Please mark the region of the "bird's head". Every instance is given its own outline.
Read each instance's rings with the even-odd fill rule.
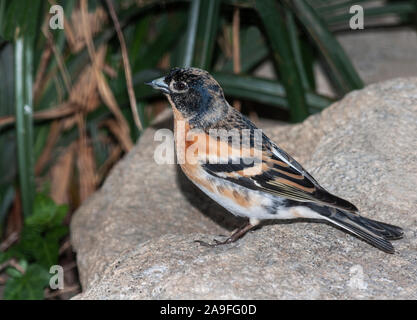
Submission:
[[[208,113],[218,113],[228,105],[224,97],[223,90],[217,82],[207,71],[196,68],[173,68],[167,76],[156,79],[147,84],[160,91],[167,96],[172,106],[176,108],[182,115],[186,119],[197,121],[202,118],[207,117]]]

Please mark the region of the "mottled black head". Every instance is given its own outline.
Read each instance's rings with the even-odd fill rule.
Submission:
[[[195,68],[173,68],[166,77],[156,79],[149,83],[152,87],[161,91],[169,97],[174,107],[180,111],[183,116],[193,122],[204,121],[208,121],[211,116],[212,119],[214,115],[208,116],[213,113],[221,115],[228,105],[224,97],[223,90],[214,78],[206,71]]]

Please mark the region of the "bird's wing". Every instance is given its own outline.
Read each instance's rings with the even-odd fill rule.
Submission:
[[[203,169],[208,173],[212,175],[232,182],[253,190],[257,190],[269,193],[278,196],[301,202],[312,202],[338,208],[352,212],[356,212],[358,210],[354,205],[347,201],[331,194],[321,187],[313,177],[295,160],[284,151],[274,144],[266,137],[268,144],[263,143],[262,154],[262,159],[258,159],[258,163],[241,158],[241,161],[236,161],[236,158],[231,159],[226,163],[210,163],[202,164]]]

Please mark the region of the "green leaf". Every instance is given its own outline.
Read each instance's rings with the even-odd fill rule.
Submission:
[[[139,21],[133,28],[133,35],[130,40],[130,44],[128,49],[129,53],[129,60],[133,68],[141,55],[141,51],[145,50],[145,37],[148,31],[150,22],[150,16],[146,16]]]
[[[6,274],[10,277],[19,278],[23,276],[23,274],[21,272],[14,268],[12,267],[10,267],[6,269]]]
[[[21,239],[18,245],[19,252],[32,261],[35,261],[44,267],[48,268],[52,265],[56,264],[58,260],[58,255],[59,245],[56,239],[51,239],[47,237],[42,237],[40,233],[36,230],[32,228],[25,228],[21,235]]]
[[[0,251],[0,263],[2,263],[8,259],[8,257],[7,253],[3,252]]]
[[[16,142],[16,134],[10,125],[8,128],[3,127],[1,128],[0,141],[0,151],[1,149],[0,159],[0,228],[14,199],[15,189],[14,183],[16,179],[17,173]],[[13,44],[7,43],[0,48],[0,75],[8,75],[6,76],[0,77],[0,116],[4,116],[13,115],[15,110],[14,103],[14,63]]]
[[[34,38],[39,31],[37,28],[39,18],[38,14],[43,2],[40,1],[12,0],[14,1],[7,1],[6,6],[6,13],[4,19],[3,25],[4,29],[4,38],[11,40],[19,37],[23,35],[29,38]]]
[[[17,246],[13,248],[14,250],[14,256],[19,258],[24,257],[31,261],[35,261],[39,264],[47,268],[58,263],[59,251],[59,240],[68,233],[68,228],[65,226],[60,226],[50,229],[46,232],[41,232],[40,228],[27,226],[22,230],[21,238]]]
[[[0,116],[5,116],[14,114],[14,67],[13,44],[9,43],[0,48],[0,74],[7,75],[9,76],[5,77],[0,77]]]
[[[145,68],[150,68],[155,67],[162,57],[168,52],[170,48],[174,45],[178,38],[178,34],[185,28],[185,21],[183,12],[179,12],[172,16],[164,17],[161,22],[160,31],[159,29],[158,35],[152,43],[145,47],[146,50],[142,56],[138,57],[133,70],[135,72],[139,71]]]
[[[273,53],[277,67],[281,76],[281,80],[285,88],[287,97],[290,107],[290,114],[292,122],[298,122],[303,120],[310,114],[305,99],[305,93],[301,81],[301,77],[295,61],[294,53],[292,51],[291,45],[287,30],[282,15],[282,8],[275,0],[263,0],[261,1],[256,1],[256,8],[260,16],[266,31],[269,41],[274,52]]]
[[[218,21],[220,5],[220,0],[200,1],[202,0],[193,0],[190,9],[187,36],[186,52],[183,65],[187,67],[192,66],[208,70],[210,69],[215,42],[218,28]]]
[[[58,226],[62,225],[63,220],[65,217],[68,210],[68,205],[59,205],[55,204],[51,198],[44,194],[38,193],[35,199],[33,209],[33,215],[25,219],[25,225],[38,228],[43,231]]]
[[[329,66],[335,82],[339,89],[344,93],[346,93],[352,90],[363,88],[363,83],[343,49],[331,32],[330,32],[325,23],[316,12],[314,8],[309,5],[305,0],[294,1],[284,0],[288,7],[293,11],[304,26],[306,30],[313,39],[318,47],[325,60]]]
[[[23,273],[15,268],[16,267],[9,267],[6,269],[6,273],[11,277],[18,277],[18,278],[22,277]],[[22,258],[20,258],[18,262],[18,263],[23,271],[24,272],[26,272],[27,269],[29,264],[28,263],[26,259]]]
[[[302,39],[304,40],[300,42],[302,59],[306,74],[307,75],[308,87],[311,90],[315,91],[316,89],[316,81],[314,71],[314,64],[316,60],[316,51],[315,49],[309,41]]]
[[[287,109],[289,108],[289,102],[286,96],[283,85],[275,81],[247,76],[239,76],[230,74],[218,73],[213,74],[213,75],[223,88],[226,94],[234,97],[248,99],[257,102],[269,104],[273,106],[281,107]],[[315,113],[320,111],[328,106],[332,103],[332,100],[326,97],[317,94],[313,92],[307,91],[306,94],[306,100],[310,113]]]
[[[27,37],[20,37],[15,42],[15,97],[16,119],[16,130],[18,149],[18,156],[19,176],[23,210],[25,217],[31,215],[35,189],[34,176],[34,163],[33,140],[33,113],[32,92],[33,50],[32,39]]]
[[[220,5],[220,0],[212,0],[210,1],[202,1],[200,8],[199,15],[197,33],[196,37],[194,57],[193,61],[193,65],[202,69],[210,70],[211,62],[216,38],[218,27],[218,21]]]
[[[15,190],[13,185],[10,185],[4,188],[0,188],[0,225],[2,225],[4,220],[5,220],[7,213],[11,206],[15,197]]]
[[[183,65],[185,67],[189,67],[192,65],[193,61],[197,31],[198,26],[199,12],[201,4],[201,0],[192,0],[191,3],[188,16],[187,37]]]
[[[301,38],[299,34],[298,35],[298,30],[293,13],[287,8],[285,8],[286,25],[287,27],[290,42],[292,51],[294,56],[296,66],[301,79],[302,84],[304,89],[311,89],[309,84],[307,72],[303,62],[301,48]]]
[[[0,41],[2,37],[3,39],[4,37],[4,20],[6,8],[6,0],[0,0]]]
[[[240,46],[241,50],[241,69],[242,73],[247,73],[254,67],[260,63],[268,56],[269,52],[268,48],[265,43],[263,36],[257,27],[251,26],[241,30],[241,42]],[[223,72],[233,72],[233,60],[229,59],[225,64],[222,69]]]
[[[11,258],[25,258],[30,262],[34,262],[47,268],[58,263],[59,249],[59,240],[68,233],[68,227],[62,225],[63,221],[68,210],[67,206],[55,204],[50,198],[43,194],[37,194],[34,204],[34,213],[25,219],[24,227],[20,236],[20,241],[9,249],[5,254],[4,259]]]
[[[49,283],[50,275],[47,269],[37,264],[30,264],[27,268],[25,273],[15,277],[14,276],[10,277],[6,283],[4,291],[4,299],[9,300],[39,300],[44,298],[44,289]]]
[[[49,133],[50,127],[50,123],[44,123],[46,124],[41,124],[35,127],[35,131],[34,152],[34,158],[37,160],[42,153],[46,144]]]

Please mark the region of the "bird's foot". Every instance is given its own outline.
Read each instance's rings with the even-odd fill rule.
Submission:
[[[210,247],[216,247],[222,245],[231,243],[237,240],[238,239],[234,240],[233,239],[232,237],[228,237],[226,240],[222,241],[216,240],[218,239],[213,239],[213,243],[209,243],[201,240],[196,240],[193,242],[196,242],[203,246]]]
[[[224,241],[220,241],[216,239],[213,239],[214,243],[208,243],[201,240],[196,240],[193,242],[201,243],[199,244],[204,246],[211,247],[216,247],[220,245],[223,245],[232,243],[236,241],[253,228],[260,222],[258,221],[249,221],[242,226],[242,227],[237,230],[229,237],[225,240]]]

